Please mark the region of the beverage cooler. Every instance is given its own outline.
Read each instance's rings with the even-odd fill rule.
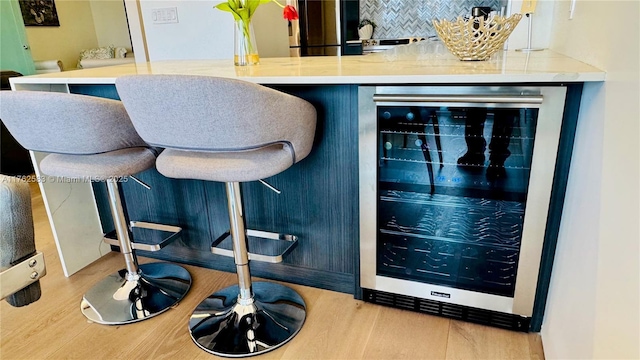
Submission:
[[[365,301],[507,328],[527,331],[532,313],[560,134],[566,89],[562,87],[458,87],[362,86],[359,91],[360,209],[360,279]]]

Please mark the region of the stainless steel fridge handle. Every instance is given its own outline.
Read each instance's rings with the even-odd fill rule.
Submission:
[[[410,94],[374,94],[373,98],[374,102],[426,102],[433,103],[438,102],[476,104],[484,103],[503,104],[541,104],[543,100],[543,95],[525,95],[521,96],[517,95],[510,96],[506,95],[432,95]]]

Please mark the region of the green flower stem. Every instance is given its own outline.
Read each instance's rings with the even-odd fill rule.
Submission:
[[[238,20],[243,23],[242,24],[242,31],[244,35],[244,44],[243,44],[245,52],[245,56],[249,55],[254,53],[253,44],[251,40],[250,21]]]

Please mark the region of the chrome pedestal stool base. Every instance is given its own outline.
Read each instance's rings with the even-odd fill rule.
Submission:
[[[232,286],[221,290],[213,294],[198,305],[191,317],[189,323],[191,337],[196,344],[204,350],[215,355],[227,357],[243,357],[261,354],[282,346],[295,336],[300,330],[306,318],[306,307],[302,298],[292,289],[276,283],[258,282],[253,284],[254,299],[247,304],[241,304],[242,300],[238,300],[239,286]]]
[[[128,273],[126,269],[121,270],[116,273],[110,275],[95,285],[85,294],[81,303],[81,309],[84,315],[90,320],[97,323],[111,325],[126,324],[144,320],[164,312],[179,302],[188,291],[191,285],[191,277],[187,270],[175,264],[163,263],[150,263],[139,265],[139,274],[132,279],[127,279]]]

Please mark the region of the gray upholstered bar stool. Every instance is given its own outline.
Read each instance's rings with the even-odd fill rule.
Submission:
[[[164,312],[173,306],[184,297],[191,285],[191,278],[187,270],[175,264],[163,263],[153,263],[138,265],[135,253],[136,243],[131,241],[130,233],[117,180],[154,167],[156,153],[137,134],[122,104],[118,101],[72,94],[28,91],[1,91],[0,96],[0,117],[17,141],[28,150],[51,153],[40,162],[41,171],[47,176],[92,181],[106,180],[110,204],[120,248],[125,260],[126,268],[110,275],[95,285],[85,294],[81,303],[81,309],[86,317],[97,323],[115,325],[140,321]],[[180,228],[143,222],[140,227],[177,232]]]
[[[282,172],[307,156],[311,149],[315,132],[316,118],[315,108],[304,100],[258,85],[236,80],[210,77],[186,76],[142,75],[121,77],[116,80],[117,90],[138,132],[145,141],[152,145],[167,148],[158,157],[156,165],[159,172],[168,177],[223,182],[226,186],[233,251],[239,284],[216,292],[203,301],[192,314],[189,325],[192,338],[203,350],[220,356],[239,357],[261,354],[279,347],[295,336],[301,328],[306,316],[306,309],[303,299],[292,289],[275,283],[261,282],[251,283],[249,259],[258,260],[247,250],[247,235],[254,236],[245,227],[239,183],[260,180]]]

